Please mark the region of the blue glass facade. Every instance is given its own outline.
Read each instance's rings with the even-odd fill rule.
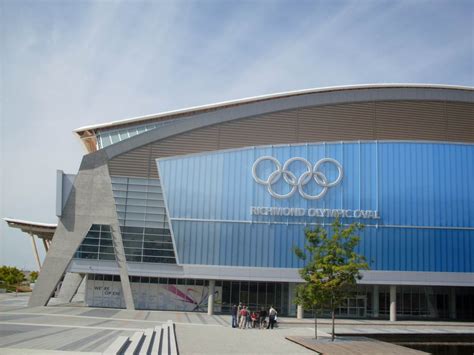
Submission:
[[[471,252],[474,246],[474,189],[471,182],[474,175],[474,146],[467,144],[412,142],[343,142],[333,143],[257,147],[162,159],[157,161],[178,255],[178,263],[238,266],[294,268],[302,265],[292,253],[292,245],[303,246],[305,228],[314,224],[328,225],[334,218],[308,214],[310,210],[328,214],[349,211],[341,220],[345,223],[360,221],[366,225],[359,249],[371,263],[371,270],[474,272],[474,261]],[[313,168],[316,162],[324,158],[333,158],[342,165],[343,177],[339,184],[328,188],[325,196],[316,200],[305,199],[298,189],[291,197],[280,199],[272,197],[267,188],[254,180],[251,170],[256,160],[264,156],[274,157],[282,166],[292,157],[303,157]],[[328,183],[337,179],[339,173],[335,164],[330,162],[319,165],[319,175],[302,187],[305,193],[316,196],[323,190],[316,182],[326,179]],[[276,170],[275,163],[265,160],[255,168],[258,178],[265,180]],[[287,182],[283,177],[271,186],[273,192],[283,195],[291,191],[291,176],[287,176]],[[297,180],[308,169],[300,160],[287,166]],[[362,218],[354,211],[371,211],[374,218]],[[272,215],[271,208],[279,214],[290,214],[288,209],[298,209],[296,215]],[[255,213],[256,206],[261,213]]]

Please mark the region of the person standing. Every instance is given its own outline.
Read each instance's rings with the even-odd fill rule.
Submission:
[[[239,328],[241,329],[245,329],[247,325],[247,317],[248,311],[245,305],[244,305],[240,313],[240,321]]]
[[[267,328],[267,329],[271,328],[272,329],[274,328],[275,320],[275,319],[277,315],[277,311],[271,306],[268,313],[269,315],[269,322]]]
[[[240,301],[237,309],[237,327],[241,326],[240,325],[241,317],[242,304]]]
[[[236,328],[238,325],[237,321],[237,317],[238,309],[236,305],[234,304],[231,309],[232,321],[232,328]]]
[[[266,326],[265,322],[267,314],[266,310],[262,307],[259,314],[260,320],[260,329],[264,329]]]

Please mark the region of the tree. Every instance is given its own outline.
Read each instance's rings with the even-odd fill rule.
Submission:
[[[0,281],[3,281],[4,284],[8,287],[8,286],[17,285],[26,279],[22,271],[15,267],[4,266],[0,266]]]
[[[36,281],[39,275],[40,274],[36,271],[32,271],[29,276],[30,278],[30,280],[33,284]]]
[[[307,262],[305,266],[299,270],[300,275],[305,282],[297,287],[295,302],[307,309],[313,309],[315,318],[315,338],[317,338],[317,309],[326,309],[331,311],[332,323],[332,333],[331,340],[334,341],[335,333],[335,311],[346,298],[350,296],[356,285],[357,280],[362,278],[360,270],[369,269],[364,257],[356,253],[355,249],[361,240],[355,233],[361,230],[364,226],[359,223],[354,223],[345,228],[337,218],[331,225],[331,237],[326,229],[318,226],[314,230],[306,229],[305,234],[306,241],[304,247],[305,251],[295,246],[294,251],[298,258]]]

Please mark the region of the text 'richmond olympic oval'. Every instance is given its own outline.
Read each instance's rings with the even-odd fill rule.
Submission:
[[[307,160],[301,157],[294,157],[289,159],[282,165],[277,158],[270,156],[262,156],[255,161],[252,167],[252,175],[254,180],[261,185],[266,186],[267,190],[271,196],[277,199],[286,199],[294,195],[298,191],[301,196],[308,200],[319,200],[326,194],[329,188],[338,185],[342,180],[344,174],[342,166],[337,160],[330,158],[322,158],[313,165]],[[275,169],[265,180],[258,176],[257,170],[261,163],[266,161],[274,163]],[[337,178],[330,182],[325,174],[320,169],[321,165],[326,163],[331,164],[335,166],[338,172]],[[275,191],[272,186],[278,182],[282,177],[286,183],[290,186],[290,191],[285,194],[280,194]],[[321,186],[321,191],[315,195],[308,194],[303,188],[313,179],[320,188]],[[298,177],[291,171],[290,166],[295,162],[300,162],[306,167],[306,171]]]

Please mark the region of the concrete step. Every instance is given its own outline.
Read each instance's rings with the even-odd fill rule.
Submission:
[[[145,330],[144,335],[144,339],[142,343],[142,345],[140,349],[139,355],[148,355],[150,350],[151,350],[154,339],[155,334],[155,330],[151,328]],[[161,326],[160,328],[160,333],[161,331]]]
[[[163,336],[162,337],[163,331],[163,330],[162,326],[156,326],[154,329],[154,335],[153,342],[151,345],[151,350],[150,354],[160,354],[161,348],[161,344]]]
[[[168,323],[162,325],[163,331],[162,337],[162,341],[161,352],[158,353],[161,355],[168,355],[170,354],[169,349],[169,328]]]
[[[168,320],[167,325],[169,329],[169,351],[170,355],[178,355],[176,338],[175,327],[172,321],[170,320]]]
[[[105,355],[114,355],[121,354],[127,347],[130,341],[129,342],[129,337],[125,336],[120,336],[115,339],[115,341],[102,353]]]
[[[120,336],[107,348],[103,354],[112,355],[165,355],[178,355],[175,327],[174,323],[169,319],[165,324],[148,329],[136,332],[130,337],[124,336]]]
[[[130,342],[127,347],[125,353],[124,351],[124,355],[134,355],[139,354],[142,343],[144,339],[144,332],[135,332],[130,338]]]

